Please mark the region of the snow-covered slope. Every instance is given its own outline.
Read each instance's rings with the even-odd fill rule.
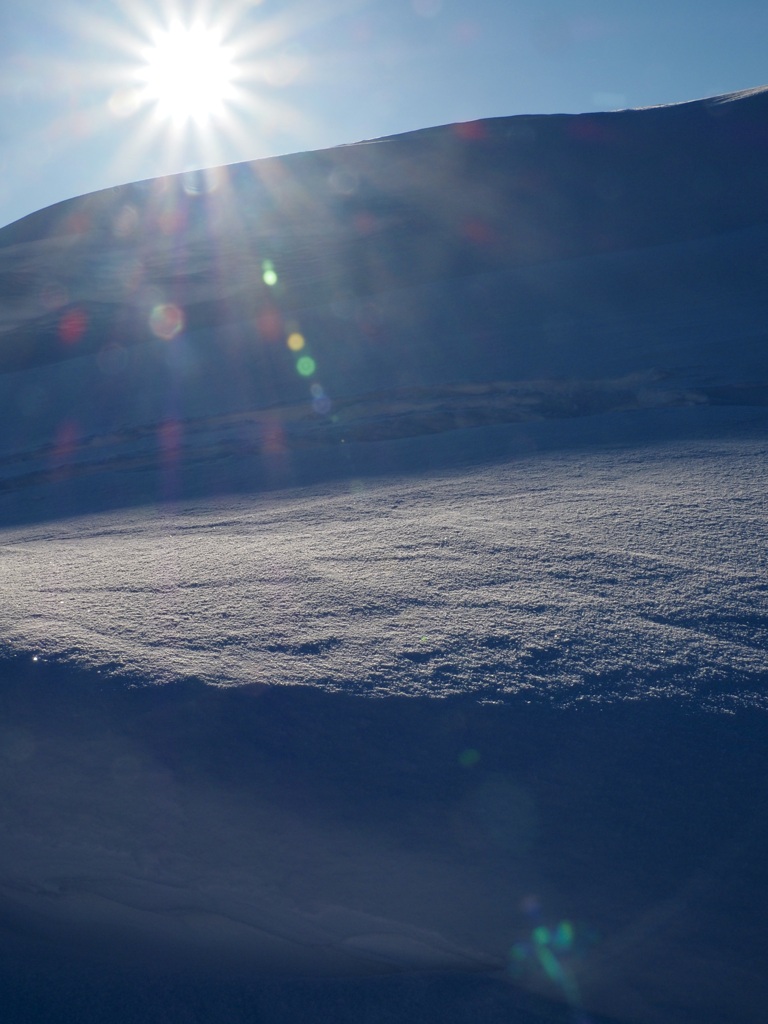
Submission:
[[[765,733],[768,605],[766,562],[768,90],[688,104],[602,115],[503,118],[119,188],[54,206],[0,231],[0,709],[0,983],[12,1020],[433,1021],[761,1022],[766,999],[763,864],[768,853]]]
[[[765,194],[768,92],[758,92],[665,108],[598,115],[508,118],[427,130],[371,143],[125,186],[57,205],[0,231],[0,346],[3,477],[34,481],[54,466],[123,460],[171,445],[185,461],[191,450],[219,451],[246,450],[259,484],[283,448],[283,481],[301,483],[303,448],[545,417],[575,416],[634,407],[764,404],[768,200]],[[197,465],[177,483],[188,488]]]

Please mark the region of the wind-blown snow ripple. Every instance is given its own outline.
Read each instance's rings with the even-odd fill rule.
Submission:
[[[491,699],[611,700],[629,697],[692,697],[718,708],[766,701],[768,614],[765,460],[761,443],[727,439],[633,450],[547,455],[432,477],[347,481],[340,486],[102,515],[4,532],[0,628],[14,649],[46,658],[62,658],[149,682],[196,678],[215,684],[309,685],[375,695],[473,693]]]

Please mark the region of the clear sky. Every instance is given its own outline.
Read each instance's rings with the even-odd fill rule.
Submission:
[[[768,5],[759,0],[393,0],[3,0],[0,12],[0,225],[65,198],[125,182],[182,170],[340,144],[460,120],[521,113],[575,112],[674,102],[759,86],[767,82]]]

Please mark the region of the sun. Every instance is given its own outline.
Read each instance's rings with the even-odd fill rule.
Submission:
[[[155,107],[158,117],[178,123],[195,122],[202,124],[224,114],[228,103],[234,94],[237,69],[231,50],[214,29],[199,24],[188,26],[176,24],[155,34],[143,53],[143,63],[139,75],[142,85],[143,98]]]
[[[316,118],[307,116],[290,98],[313,78],[312,61],[295,41],[319,21],[324,24],[327,15],[318,16],[316,5],[290,0],[280,12],[261,12],[266,0],[114,0],[121,15],[81,16],[80,31],[110,55],[98,71],[107,98],[100,112],[106,126],[123,124],[109,160],[119,178],[146,176],[147,167],[157,176],[204,167],[220,167],[255,156],[254,145],[266,150],[297,148],[292,142],[317,130]]]

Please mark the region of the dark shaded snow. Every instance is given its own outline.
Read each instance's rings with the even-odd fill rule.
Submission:
[[[717,1021],[727,1009],[736,1020],[758,1021],[765,994],[761,882],[768,839],[764,809],[768,799],[763,717],[741,709],[730,715],[695,715],[675,701],[627,703],[560,712],[536,703],[481,704],[470,696],[373,700],[290,687],[220,689],[194,684],[128,688],[71,668],[18,660],[5,663],[1,739],[5,786],[0,848],[1,982],[22,1007],[64,992],[87,1020],[98,1020],[105,1004],[118,1020],[134,1020],[149,997],[152,1015],[187,1013],[195,1020],[283,1021],[291,1011],[313,1021],[335,1005],[363,1020],[414,1018],[419,1004],[426,1020],[557,1021],[588,1020]],[[562,975],[548,976],[534,950],[536,928],[554,936],[561,926],[572,939],[555,950]],[[122,994],[133,978],[141,982],[124,1009]],[[589,1006],[590,1016],[575,1017],[574,1001]],[[409,984],[391,977],[402,970],[414,976]],[[402,1010],[409,990],[418,1004]]]
[[[0,985],[4,1019],[21,1022],[352,1021],[762,1024],[766,1002],[766,639],[766,399],[768,91],[604,116],[503,118],[119,188],[49,208],[0,231]]]

